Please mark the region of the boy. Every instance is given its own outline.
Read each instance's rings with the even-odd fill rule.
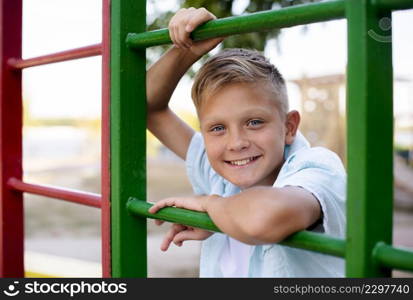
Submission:
[[[239,49],[226,50],[212,57],[197,73],[192,90],[192,96],[200,122],[201,134],[196,133],[168,108],[168,101],[179,80],[190,66],[204,54],[215,47],[223,39],[215,39],[193,42],[188,35],[199,25],[216,17],[204,9],[189,8],[180,10],[170,21],[169,30],[174,46],[149,69],[147,75],[148,129],[165,145],[186,161],[188,175],[197,196],[162,199],[152,206],[148,212],[154,213],[164,206],[174,206],[208,213],[212,220],[223,233],[215,233],[174,223],[160,247],[165,252],[172,241],[180,247],[185,240],[203,240],[201,254],[200,277],[340,277],[344,275],[344,265],[341,259],[312,252],[283,246],[275,244],[295,232],[306,229],[342,237],[345,229],[344,203],[345,197],[345,171],[339,159],[335,154],[324,148],[310,148],[308,142],[297,130],[300,119],[298,111],[288,112],[288,100],[284,81],[278,70],[261,55],[254,51]]]

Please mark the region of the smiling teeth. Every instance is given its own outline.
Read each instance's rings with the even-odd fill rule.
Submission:
[[[254,159],[252,158],[250,158],[248,159],[236,161],[231,161],[229,162],[233,165],[241,166],[244,165],[248,163],[252,160]]]

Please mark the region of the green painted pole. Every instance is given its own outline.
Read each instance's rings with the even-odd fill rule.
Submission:
[[[411,248],[403,248],[393,247],[382,242],[379,242],[374,249],[373,256],[379,261],[381,265],[386,266],[390,268],[395,268],[401,270],[405,270],[413,272],[413,253]]]
[[[146,1],[140,0],[111,0],[111,7],[111,143],[111,231],[112,277],[147,277],[147,271],[146,218],[134,218],[126,211],[125,206],[128,198],[132,196],[142,199],[146,199],[146,93],[145,87],[146,77],[146,63],[145,50],[133,51],[127,47],[125,40],[128,32],[142,32],[146,30]]]
[[[277,28],[281,28],[327,21],[345,17],[345,0],[334,0],[329,1],[299,5],[275,10],[271,10],[254,13],[246,15],[223,18],[209,22],[197,28],[192,34],[193,40],[201,40],[214,37],[253,32]],[[127,36],[127,43],[132,48],[142,48],[172,43],[171,42],[167,28],[148,32],[144,32],[140,33],[132,32]],[[413,0],[371,0],[372,5],[382,10],[400,10],[413,8]]]
[[[211,231],[220,232],[220,231],[212,221],[206,213],[199,212],[180,208],[166,207],[160,210],[155,214],[148,213],[148,209],[153,205],[149,203],[132,197],[127,202],[126,208],[132,215],[140,217],[151,218],[158,219],[170,222],[183,224],[184,225],[196,227],[204,229]]]
[[[127,204],[127,210],[132,214],[136,216],[157,219],[200,228],[216,232],[221,232],[206,213],[198,212],[185,209],[171,207],[167,207],[160,210],[155,214],[148,213],[148,209],[153,205],[151,204],[134,198],[130,198]],[[345,249],[345,243],[343,240],[321,234],[306,231],[302,231],[292,235],[280,243],[280,244],[292,247],[304,249],[340,257],[344,257]]]
[[[126,207],[131,214],[137,217],[142,217],[162,220],[166,221],[204,229],[216,232],[221,232],[206,213],[171,207],[166,207],[160,210],[155,214],[148,213],[148,210],[153,204],[131,197],[128,201]],[[322,234],[306,231],[300,231],[290,236],[279,244],[286,246],[308,250],[339,257],[345,257],[346,246],[344,240]],[[372,253],[373,257],[378,261],[381,266],[385,266],[391,268],[413,272],[413,251],[409,248],[401,248],[393,247],[382,242],[378,242],[375,246]]]
[[[373,257],[373,249],[379,241],[391,245],[392,237],[393,183],[393,147],[392,58],[391,29],[383,26],[379,21],[391,21],[391,12],[379,15],[375,6],[368,0],[347,0],[346,5],[346,12],[348,28],[348,59],[347,82],[347,146],[348,176],[347,209],[346,268],[346,277],[387,277],[391,275],[390,269],[380,267],[379,262]]]
[[[373,5],[377,6],[380,10],[400,10],[409,9],[413,8],[413,1],[411,0],[371,0]]]
[[[299,5],[281,9],[264,11],[242,16],[229,17],[211,21],[206,24],[199,27],[193,32],[192,36],[194,40],[200,40],[214,37],[245,33],[266,30],[276,28],[282,28],[344,18],[344,0],[334,0],[325,2]],[[162,29],[143,33],[130,33],[127,38],[128,45],[133,48],[142,48],[171,43],[169,36],[168,29]]]

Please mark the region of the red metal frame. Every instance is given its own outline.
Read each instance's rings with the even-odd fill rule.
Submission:
[[[110,205],[110,0],[103,0],[102,3],[103,24],[102,37],[102,92],[101,139],[101,149],[102,153],[101,158],[101,191],[102,195],[101,210],[101,225],[102,247],[102,277],[111,277],[111,270],[110,231],[111,226]]]
[[[10,177],[22,179],[22,108],[21,75],[20,71],[15,72],[8,67],[7,62],[10,58],[20,58],[22,41],[22,0],[11,1],[7,0],[0,0],[0,48],[1,62],[0,95],[0,212],[1,216],[0,239],[0,276],[5,277],[24,277],[24,271],[23,256],[24,252],[23,199],[22,194],[14,192],[7,187],[7,182]]]
[[[1,216],[0,239],[0,277],[24,277],[24,233],[23,192],[27,192],[95,207],[101,208],[102,254],[102,277],[111,277],[110,232],[110,127],[109,119],[110,89],[110,0],[102,0],[103,25],[102,44],[98,44],[28,59],[21,59],[22,33],[22,0],[0,0],[0,50],[1,58],[0,97],[0,212]],[[102,195],[43,185],[22,182],[22,107],[21,70],[25,68],[87,57],[102,55],[102,140],[101,177]]]

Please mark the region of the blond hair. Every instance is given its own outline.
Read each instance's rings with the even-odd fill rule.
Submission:
[[[209,58],[197,73],[194,80],[191,93],[194,104],[198,112],[202,105],[203,99],[206,94],[210,95],[226,85],[233,83],[260,83],[258,82],[268,83],[274,93],[274,99],[282,116],[286,115],[288,111],[288,99],[285,82],[282,76],[275,66],[268,61],[264,56],[257,51],[245,49],[233,48],[235,49],[227,49]]]

